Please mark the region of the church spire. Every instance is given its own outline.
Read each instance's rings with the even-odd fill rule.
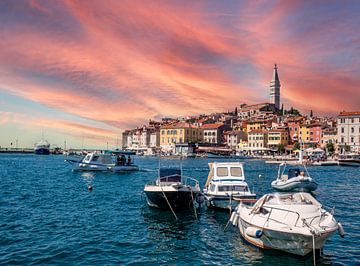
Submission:
[[[274,104],[277,109],[279,110],[280,108],[280,88],[281,86],[277,70],[278,70],[277,63],[276,65],[275,63],[274,68],[272,79],[270,83],[270,103]]]

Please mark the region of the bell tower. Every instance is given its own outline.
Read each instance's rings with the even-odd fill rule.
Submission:
[[[277,63],[276,65],[275,63],[274,68],[272,79],[270,83],[270,103],[275,105],[275,106],[279,111],[280,107],[280,88],[281,86],[277,70]]]

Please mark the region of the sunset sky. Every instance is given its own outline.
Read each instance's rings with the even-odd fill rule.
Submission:
[[[344,110],[360,111],[360,1],[133,1],[115,0],[49,1],[1,0],[0,8],[0,146],[8,147],[18,139],[18,147],[30,147],[43,136],[52,144],[63,145],[67,140],[67,147],[107,147],[114,147],[118,137],[124,129],[140,126],[150,119],[159,119],[164,116],[174,117],[231,110],[241,103],[267,102],[274,62],[278,64],[281,83],[281,100],[286,109],[293,106],[307,114],[311,108],[315,114],[333,116]]]

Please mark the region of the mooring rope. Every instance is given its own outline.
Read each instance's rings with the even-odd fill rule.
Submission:
[[[314,266],[316,266],[316,259],[315,254],[316,250],[315,247],[316,249],[315,244],[315,235],[316,234],[312,233],[313,248],[313,262]]]
[[[171,205],[166,196],[166,195],[163,190],[161,186],[160,187],[161,189],[165,199],[170,208],[170,209],[175,217],[176,220],[178,220],[178,219]]]
[[[193,192],[191,186],[189,188],[191,192],[192,202],[193,206],[196,219],[198,219],[198,218],[195,205],[194,201]]]

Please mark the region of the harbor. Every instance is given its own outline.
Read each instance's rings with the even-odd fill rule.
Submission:
[[[313,256],[297,257],[283,252],[262,250],[241,239],[238,228],[232,226],[224,230],[229,220],[229,212],[203,207],[197,209],[197,217],[192,209],[176,211],[178,219],[174,219],[172,212],[148,207],[143,190],[145,184],[153,181],[158,172],[159,157],[135,156],[134,160],[140,167],[139,171],[124,173],[73,171],[71,165],[64,162],[65,156],[40,156],[32,154],[0,154],[0,160],[2,181],[0,187],[2,197],[1,212],[3,225],[0,230],[2,236],[0,254],[1,264],[62,264],[66,263],[77,264],[124,264],[136,262],[140,264],[190,264],[231,264],[252,265],[256,264],[295,265],[313,265]],[[316,199],[330,209],[334,208],[335,218],[341,222],[346,232],[345,239],[335,234],[326,242],[321,254],[316,254],[316,265],[343,264],[352,266],[360,260],[358,247],[351,244],[360,242],[360,224],[357,218],[360,214],[357,192],[359,186],[358,167],[329,166],[327,167],[309,167],[308,171],[319,185],[314,194]],[[264,160],[244,159],[244,170],[249,187],[258,197],[274,191],[271,187],[271,182],[277,178],[278,165],[265,164]],[[210,158],[185,158],[181,160],[172,158],[161,158],[162,167],[182,164],[183,175],[195,177],[203,188],[208,177],[210,163],[215,161]],[[237,162],[237,159],[215,159],[219,162]],[[90,184],[93,190],[88,190]],[[18,249],[24,250],[19,254]]]

